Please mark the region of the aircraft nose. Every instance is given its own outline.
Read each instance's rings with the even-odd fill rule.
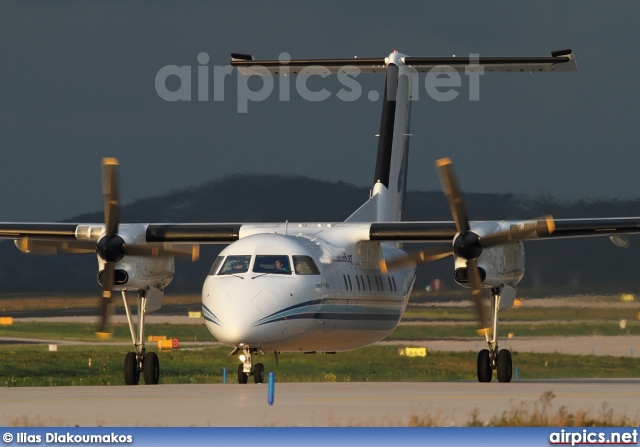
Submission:
[[[220,341],[227,344],[237,346],[241,344],[259,346],[267,340],[263,327],[259,325],[259,321],[273,311],[277,304],[273,296],[261,288],[251,287],[242,283],[242,287],[228,287],[216,296],[210,306],[210,310],[216,317],[218,324],[208,324],[214,336]]]

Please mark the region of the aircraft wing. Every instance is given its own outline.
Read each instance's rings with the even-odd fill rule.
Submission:
[[[79,224],[61,223],[0,223],[0,238],[9,239],[14,239],[33,236],[39,239],[56,240],[76,240],[76,230]]]
[[[525,240],[604,236],[619,234],[629,234],[640,233],[640,217],[622,217],[620,218],[596,218],[574,219],[553,219],[555,229],[550,233],[547,228],[543,227],[526,237]],[[454,222],[382,222],[380,223],[372,223],[370,229],[370,240],[381,241],[414,242],[434,242],[451,241],[457,232]],[[505,224],[518,225],[533,221],[504,221]],[[470,222],[472,229],[487,222]]]
[[[368,240],[375,241],[434,242],[451,241],[457,233],[454,221],[415,221],[409,222],[320,223],[322,222],[288,223],[256,223],[248,224],[234,223],[220,224],[216,223],[186,224],[149,224],[146,231],[146,242],[203,243],[229,243],[256,231],[264,232],[270,229],[274,232],[307,233],[300,228],[345,228],[361,229],[368,226],[369,231]],[[640,233],[640,217],[611,218],[557,219],[553,220],[555,228],[551,233],[545,225],[525,239],[548,239],[603,236]],[[518,221],[503,221],[499,222],[508,225],[518,225],[535,222],[535,220],[520,220]],[[472,228],[486,222],[470,222]]]
[[[357,231],[358,237],[362,240],[398,242],[439,242],[450,241],[455,237],[457,230],[453,221],[413,221],[411,222],[352,222],[323,223],[319,222],[289,223],[280,222],[270,223],[178,223],[122,224],[122,231],[134,233],[138,236],[137,244],[171,243],[178,244],[228,244],[254,232],[308,233],[317,229],[331,228]],[[95,252],[95,244],[104,233],[104,224],[68,223],[0,223],[0,239],[13,239],[21,250],[26,252],[33,251],[43,252],[46,250],[29,250],[29,248],[57,247],[60,253],[86,253]],[[555,230],[549,233],[547,227],[543,227],[526,237],[524,240],[603,236],[640,233],[640,217],[561,219],[554,220]],[[518,221],[482,221],[470,222],[472,229],[486,224],[519,225],[535,222],[535,220],[522,220]]]
[[[52,254],[71,254],[96,253],[97,242],[105,235],[105,225],[97,223],[0,223],[0,239],[12,239],[20,250],[25,253]],[[186,250],[179,249],[181,244],[197,245],[202,243],[213,244],[217,243],[226,244],[239,239],[241,223],[187,224],[121,224],[121,233],[127,235],[127,239],[136,245],[130,244],[124,249],[135,255],[140,253],[140,248],[158,249],[169,254],[188,254]]]

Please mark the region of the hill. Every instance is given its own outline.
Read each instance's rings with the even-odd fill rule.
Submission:
[[[122,222],[251,222],[304,221],[342,221],[368,198],[369,190],[341,182],[329,182],[300,177],[287,177],[272,175],[235,175],[189,188],[138,200],[121,208]],[[634,292],[640,285],[635,276],[637,240],[632,236],[630,249],[619,249],[605,237],[527,242],[526,247],[527,272],[520,286],[521,293],[534,296],[543,293],[605,293],[625,291]],[[96,281],[97,263],[93,255],[38,256],[21,254],[10,241],[0,242],[0,294],[42,293],[98,293]],[[470,193],[465,198],[472,220],[530,218],[550,214],[558,218],[635,216],[640,208],[640,200],[558,202],[547,196],[533,197],[510,194],[490,194]],[[178,262],[175,277],[168,290],[173,293],[198,293],[211,263],[223,246],[205,246],[197,263]],[[412,192],[407,192],[405,220],[452,220],[442,192]],[[434,278],[441,278],[448,287],[453,287],[451,258],[420,268],[416,288],[422,288]],[[66,222],[102,222],[102,210],[68,218]]]

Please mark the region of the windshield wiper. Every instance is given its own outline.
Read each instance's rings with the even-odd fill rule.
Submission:
[[[250,279],[255,279],[262,276],[273,273],[271,272],[266,272],[261,274],[260,274],[253,277]]]
[[[231,273],[227,273],[223,275],[220,276],[232,276],[242,279],[244,279],[244,277],[238,275],[238,274]]]

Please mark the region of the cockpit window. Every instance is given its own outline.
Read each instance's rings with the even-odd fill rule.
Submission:
[[[258,273],[286,274],[290,276],[291,272],[290,262],[288,256],[284,255],[257,255],[254,263],[253,272]]]
[[[298,275],[321,275],[314,261],[310,256],[295,255],[292,256],[294,265],[295,273]]]
[[[215,275],[221,265],[223,260],[224,260],[224,256],[218,256],[214,262],[209,272],[209,275]]]
[[[248,271],[248,268],[251,257],[250,255],[235,255],[231,256],[228,256],[225,261],[222,268],[217,275],[228,275],[244,273]]]

